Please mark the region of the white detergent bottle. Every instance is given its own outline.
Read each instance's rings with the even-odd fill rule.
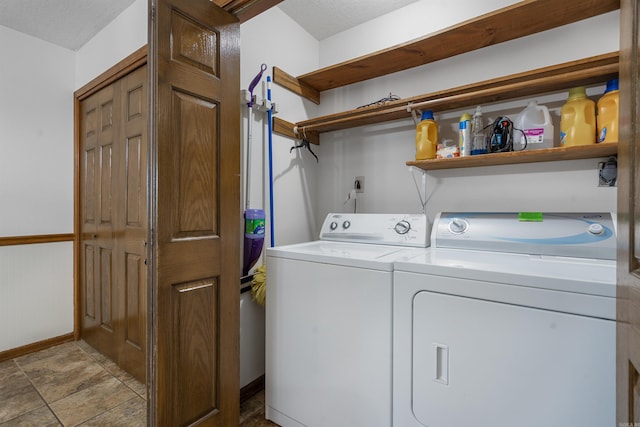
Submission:
[[[514,141],[514,151],[528,150],[550,148],[554,148],[554,129],[549,112],[547,107],[540,105],[534,100],[529,102],[528,106],[518,115],[514,123],[513,137]],[[524,135],[526,135],[526,148],[525,145],[525,140]]]

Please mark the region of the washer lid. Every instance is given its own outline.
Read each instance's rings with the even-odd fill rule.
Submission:
[[[395,264],[395,271],[400,271],[468,279],[479,281],[533,287],[544,289],[604,296],[616,298],[616,261],[552,256],[491,252],[471,250],[439,249],[431,248],[425,250],[416,256],[409,259],[400,259]],[[431,279],[424,278],[425,284]]]
[[[398,246],[322,241],[310,242],[267,248],[267,256],[329,264],[388,271],[393,271],[393,263],[396,259],[395,254],[406,256],[408,249]],[[417,255],[417,250],[413,250],[411,256]]]

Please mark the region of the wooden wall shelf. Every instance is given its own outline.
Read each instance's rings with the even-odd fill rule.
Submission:
[[[463,157],[448,159],[421,160],[405,162],[409,166],[415,166],[427,171],[434,170],[489,166],[542,162],[584,159],[604,157],[617,154],[617,143],[609,143],[605,144],[601,144],[567,147],[563,147],[517,152],[498,153]]]
[[[326,132],[390,121],[411,118],[410,109],[429,109],[438,112],[486,104],[508,99],[514,99],[567,89],[574,86],[583,86],[602,83],[617,76],[619,56],[617,51],[611,53],[556,65],[436,92],[390,102],[381,105],[355,109],[298,122],[291,125],[309,132]]]
[[[320,92],[393,73],[565,25],[619,9],[621,0],[524,0],[515,4],[464,22],[412,41],[296,77],[274,67],[274,82],[318,104]],[[430,110],[441,112],[567,90],[572,87],[600,84],[618,75],[619,52],[611,53],[543,68],[369,107],[350,110],[294,123],[279,119],[274,131],[287,136],[295,136],[293,129],[316,136],[320,133],[409,118],[412,110]],[[595,145],[482,155],[451,159],[410,161],[405,164],[428,170],[446,169],[606,157],[617,154],[617,144],[600,144]]]
[[[525,0],[411,41],[296,77],[300,85],[322,91],[378,77],[433,62],[507,41],[534,34],[616,10],[620,8],[620,0]]]

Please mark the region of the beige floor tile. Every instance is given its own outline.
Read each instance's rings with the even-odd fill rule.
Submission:
[[[123,380],[123,382],[141,397],[145,400],[147,400],[147,389],[146,385],[141,383],[134,378],[132,377],[129,379]]]
[[[76,426],[137,396],[135,393],[116,378],[111,377],[88,388],[86,388],[65,398],[50,404],[50,407],[65,426]]]
[[[62,425],[48,407],[44,406],[40,408],[27,413],[11,420],[5,423],[0,423],[0,427],[58,427]]]
[[[40,396],[32,385],[29,380],[13,361],[0,363],[0,423],[6,422],[35,409],[45,406]]]
[[[52,347],[14,359],[20,366],[25,366],[39,361],[44,359],[55,358],[64,358],[70,353],[77,352],[78,348],[74,342],[69,342]]]
[[[125,402],[108,411],[101,414],[87,421],[80,426],[84,427],[95,426],[95,427],[108,426],[114,426],[141,427],[146,426],[146,401],[139,396],[137,396]]]
[[[4,362],[0,362],[0,384],[4,381],[5,377],[8,377],[13,375],[18,371],[20,370],[18,366],[13,360],[9,360]]]
[[[47,352],[46,357],[28,357],[15,359],[29,377],[38,391],[48,404],[55,402],[110,377],[107,371],[93,359],[76,346],[60,348],[60,352]]]
[[[61,426],[60,421],[66,426],[146,426],[146,387],[83,341],[61,345],[9,361],[0,363],[0,427],[27,426]],[[273,427],[278,425],[264,419],[264,390],[241,405],[241,427]],[[38,385],[49,398],[53,398],[48,408],[30,381]]]
[[[117,378],[146,400],[147,396],[147,392],[146,385],[140,382],[130,374],[125,371],[112,361],[82,340],[76,342],[78,346],[106,369],[109,373]]]
[[[241,404],[240,413],[240,427],[277,427],[278,425],[265,419],[265,391],[263,389],[246,401]]]
[[[102,355],[95,348],[90,345],[85,341],[81,339],[81,340],[75,342],[76,345],[88,354],[93,357],[96,357]]]

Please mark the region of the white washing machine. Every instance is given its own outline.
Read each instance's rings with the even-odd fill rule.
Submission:
[[[333,427],[361,427],[390,426],[392,421],[392,298],[393,262],[398,257],[427,247],[429,233],[425,215],[349,214],[329,214],[322,227],[319,241],[298,244],[267,249],[266,344],[266,418],[282,426]]]
[[[415,258],[396,262],[394,271],[393,420],[397,427],[429,426],[434,427],[484,426],[499,427],[598,427],[615,425],[615,342],[616,248],[614,223],[611,214],[548,214],[538,215],[462,213],[442,213],[435,219],[431,237],[431,247]]]

